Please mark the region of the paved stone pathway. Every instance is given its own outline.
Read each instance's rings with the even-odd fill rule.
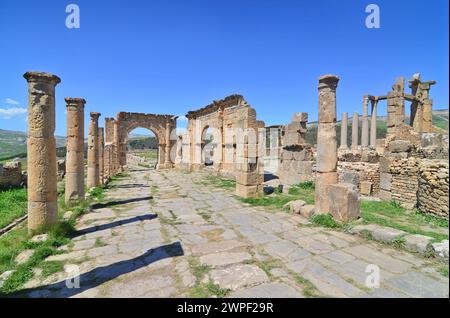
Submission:
[[[135,168],[128,177],[117,181],[107,193],[107,203],[96,207],[93,212],[85,215],[78,222],[79,235],[67,246],[62,247],[67,253],[52,256],[47,260],[59,260],[78,265],[80,270],[80,288],[66,288],[67,273],[58,273],[41,280],[34,279],[27,284],[29,297],[183,297],[197,296],[200,289],[218,293],[214,287],[221,286],[219,291],[228,290],[227,297],[407,297],[448,297],[449,291],[448,279],[439,274],[435,262],[345,233],[312,226],[302,217],[284,212],[246,205],[235,198],[232,191],[205,185],[204,181],[209,172],[183,173],[172,170],[160,171]],[[365,283],[370,272],[365,271],[370,263],[380,267],[380,288],[368,289]]]

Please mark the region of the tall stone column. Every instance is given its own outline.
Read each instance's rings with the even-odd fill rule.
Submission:
[[[104,128],[99,126],[98,131],[98,135],[99,145],[98,150],[99,170],[99,184],[103,185],[104,181],[104,144],[105,146],[104,139]]]
[[[372,107],[371,116],[370,135],[370,146],[374,148],[376,147],[377,131],[377,107],[378,101],[379,100],[375,99],[371,101]]]
[[[363,105],[362,124],[361,143],[362,148],[363,147],[368,147],[369,143],[369,132],[368,113],[368,106],[369,100],[368,96],[364,96],[363,101]]]
[[[67,203],[72,200],[84,200],[85,196],[84,191],[84,109],[86,101],[81,98],[66,98],[67,114],[67,139],[66,143],[67,147],[66,162],[65,191],[65,202]]]
[[[99,155],[98,147],[99,149],[98,132],[98,119],[101,114],[96,112],[91,112],[90,115],[91,119],[89,127],[88,136],[88,164],[87,187],[90,188],[97,187],[99,184],[99,158],[98,153]]]
[[[347,135],[348,123],[348,114],[347,112],[343,112],[342,114],[341,125],[341,137],[340,148],[346,150],[344,149],[348,149]]]
[[[55,87],[60,82],[60,78],[54,75],[48,73],[32,72],[26,72],[23,77],[28,81],[28,132],[27,151],[28,169],[28,228],[31,233],[42,230],[51,225],[57,223],[57,187],[56,154],[56,143],[54,135],[55,127]]]
[[[356,112],[353,113],[352,130],[352,144],[351,146],[352,150],[356,150],[358,147],[358,143],[359,137],[358,139],[359,129],[359,114]]]
[[[165,167],[168,168],[171,166],[170,155],[170,140],[171,126],[169,121],[167,121],[166,124],[166,136],[165,155]]]
[[[318,87],[319,93],[319,113],[317,139],[317,159],[316,176],[315,199],[316,204],[315,209],[315,214],[323,214],[329,212],[328,194],[327,186],[338,183],[337,168],[337,147],[336,124],[336,90],[339,80],[338,76],[330,75],[325,75],[320,78]]]

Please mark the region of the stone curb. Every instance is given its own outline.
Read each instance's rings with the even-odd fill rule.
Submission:
[[[433,238],[427,236],[415,234],[410,234],[406,232],[392,228],[380,226],[373,224],[368,224],[366,225],[358,225],[353,227],[349,232],[352,234],[373,238],[374,240],[389,244],[397,244],[405,249],[405,250],[418,253],[424,256],[428,256],[433,255],[438,258],[448,259],[448,240],[445,240],[439,243],[433,243]]]

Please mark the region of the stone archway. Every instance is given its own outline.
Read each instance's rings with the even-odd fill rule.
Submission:
[[[176,120],[177,116],[171,115],[164,115],[137,113],[119,112],[116,117],[114,128],[114,142],[117,146],[117,157],[118,163],[123,171],[126,167],[126,157],[128,138],[128,134],[133,130],[137,128],[144,128],[153,132],[157,138],[159,143],[158,156],[158,168],[171,168],[173,165],[170,154],[172,147],[176,142]]]

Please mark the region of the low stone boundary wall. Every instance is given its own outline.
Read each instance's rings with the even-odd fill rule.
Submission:
[[[22,185],[22,178],[21,163],[19,162],[9,162],[5,164],[0,164],[0,189],[2,188],[17,187]]]
[[[419,164],[418,192],[417,197],[418,198],[417,205],[418,209],[427,213],[442,217],[449,217],[449,164],[447,160],[422,160]]]

